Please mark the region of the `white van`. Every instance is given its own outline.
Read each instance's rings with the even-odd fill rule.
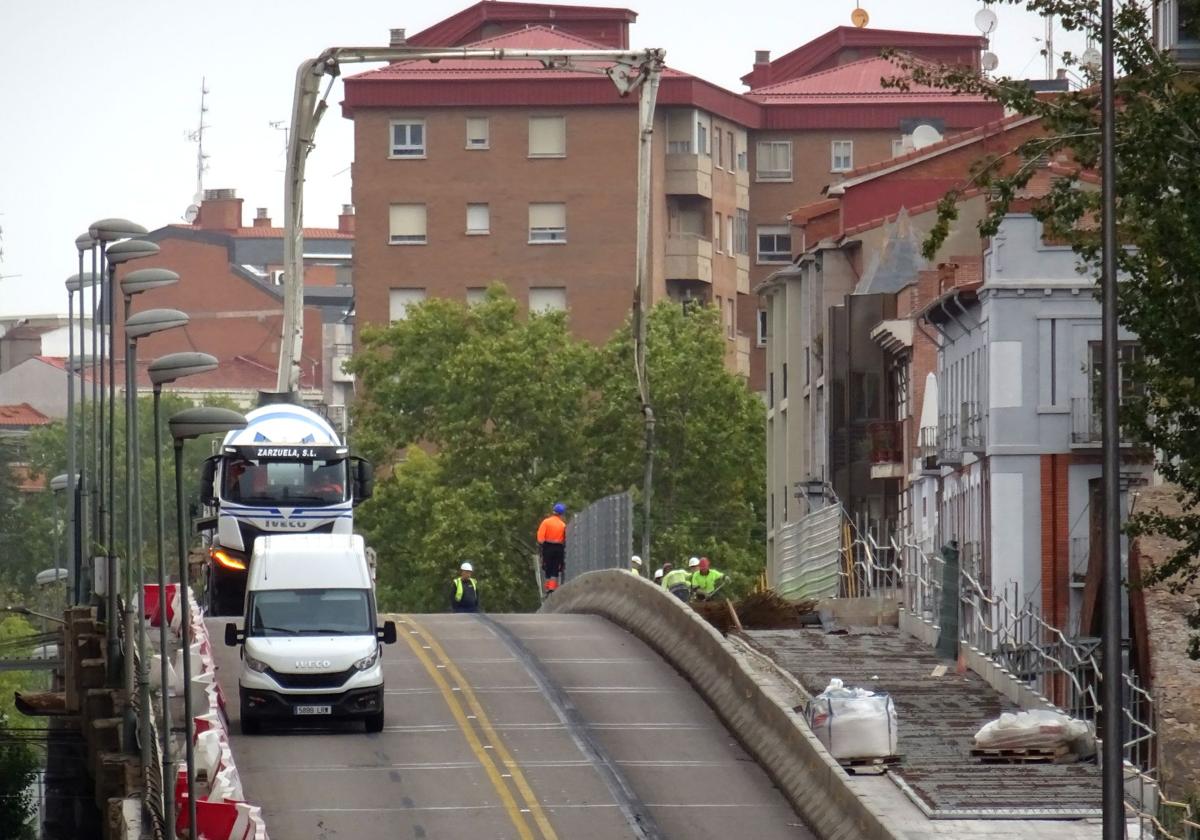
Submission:
[[[397,636],[393,621],[377,627],[373,581],[361,536],[333,534],[266,535],[255,542],[247,579],[243,631],[234,622],[225,626],[226,645],[241,645],[242,670],[239,677],[241,728],[246,735],[258,732],[264,719],[278,721],[319,718],[356,718],[364,720],[368,732],[381,732],[384,721],[384,683],[380,643],[395,643]]]

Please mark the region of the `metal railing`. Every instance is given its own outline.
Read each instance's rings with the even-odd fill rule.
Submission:
[[[961,419],[961,435],[960,442],[962,450],[979,453],[984,450],[986,443],[986,427],[985,418],[978,402],[964,402],[962,406]]]
[[[937,454],[939,462],[947,464],[961,464],[963,446],[960,434],[959,419],[956,415],[943,415],[939,420],[937,443]]]
[[[571,518],[568,530],[570,537],[566,544],[564,580],[570,580],[585,572],[615,568],[628,568],[632,551],[633,519],[633,505],[631,493],[625,492],[600,498]]]

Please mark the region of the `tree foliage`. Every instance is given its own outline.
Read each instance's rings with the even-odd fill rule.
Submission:
[[[1185,514],[1170,517],[1154,511],[1133,516],[1131,533],[1161,532],[1180,541],[1181,548],[1149,577],[1181,591],[1200,574],[1200,395],[1195,371],[1200,370],[1200,211],[1200,81],[1156,48],[1147,3],[1119,0],[1114,19],[1113,57],[1116,67],[1116,223],[1122,247],[1116,255],[1121,280],[1117,306],[1121,323],[1140,337],[1144,359],[1127,372],[1144,384],[1144,394],[1122,405],[1122,423],[1139,442],[1158,454],[1160,473],[1178,486]],[[1080,89],[1052,96],[1036,96],[1024,83],[1008,78],[989,79],[960,68],[933,67],[907,56],[898,59],[906,75],[889,82],[903,88],[907,79],[956,91],[985,94],[1014,112],[1038,118],[1043,133],[1021,144],[1012,154],[983,160],[972,174],[970,185],[987,187],[993,195],[992,211],[979,228],[984,236],[994,233],[1013,199],[1027,186],[1047,157],[1063,160],[1067,169],[1058,168],[1050,192],[1034,200],[1033,212],[1050,234],[1070,243],[1080,257],[1083,271],[1099,277],[1100,190],[1083,182],[1098,170],[1101,150],[1098,68],[1082,66],[1080,56],[1065,54],[1061,60],[1086,81]],[[993,0],[1052,15],[1065,30],[1086,33],[1094,43],[1101,43],[1099,5],[1092,0]],[[957,192],[941,202],[938,222],[925,245],[927,256],[937,250],[954,220]],[[1196,34],[1200,23],[1200,0],[1183,0],[1179,17],[1186,31]],[[1192,626],[1200,631],[1200,602],[1191,617]],[[1200,638],[1193,638],[1191,654],[1200,659]]]
[[[374,498],[358,509],[358,524],[380,556],[380,598],[389,609],[446,610],[454,567],[464,558],[477,564],[484,607],[493,611],[532,609],[539,603],[534,578],[536,524],[556,500],[576,511],[601,496],[641,485],[643,428],[637,399],[628,326],[601,348],[571,338],[564,312],[519,317],[517,303],[495,285],[483,303],[472,307],[439,298],[409,309],[406,318],[385,328],[363,331],[363,350],[350,365],[363,387],[355,408],[354,444],[381,466]],[[724,345],[713,310],[697,310],[686,318],[678,306],[663,305],[654,309],[649,322],[649,369],[657,420],[653,549],[656,561],[705,552],[745,584],[762,568],[763,407],[723,365]]]

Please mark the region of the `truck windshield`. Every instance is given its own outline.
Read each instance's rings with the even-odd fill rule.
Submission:
[[[232,502],[253,505],[330,505],[346,500],[347,464],[346,459],[305,461],[256,461],[234,456],[225,462],[222,498]]]
[[[301,590],[267,590],[253,593],[250,602],[249,636],[269,637],[292,635],[374,635],[370,603],[367,591],[354,589],[305,589]]]

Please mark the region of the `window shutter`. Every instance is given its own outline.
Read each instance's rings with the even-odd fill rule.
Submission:
[[[529,117],[529,156],[558,156],[565,155],[565,118],[561,116],[551,117]]]
[[[561,203],[536,203],[529,206],[529,222],[530,228],[565,228],[565,205]]]
[[[426,206],[422,204],[392,204],[390,208],[390,238],[392,242],[424,243],[426,239]]]

